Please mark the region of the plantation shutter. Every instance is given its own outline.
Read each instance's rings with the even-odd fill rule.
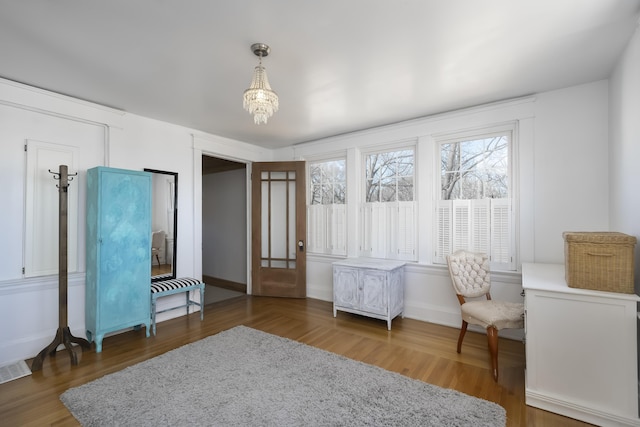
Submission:
[[[398,224],[398,229],[396,235],[395,244],[393,247],[397,248],[397,258],[404,260],[417,260],[415,247],[416,235],[416,221],[415,202],[399,202],[396,210],[398,217],[394,223]]]
[[[346,255],[346,209],[344,204],[328,204],[326,205],[316,204],[307,206],[307,251],[313,253],[323,253],[339,255]]]
[[[480,199],[478,200],[471,200],[472,220],[472,228],[470,250],[490,254],[490,211],[491,199]]]
[[[506,198],[504,199],[491,199],[491,255],[492,267],[509,270],[513,269],[514,265],[512,253],[512,237],[510,232],[511,228],[511,200]]]
[[[364,203],[361,207],[362,214],[361,215],[362,220],[361,251],[361,256],[371,256],[373,249],[373,232],[372,225],[373,208],[371,203]]]
[[[386,242],[388,234],[387,223],[387,215],[385,203],[373,202],[375,203],[365,203],[363,206],[363,233],[362,238],[363,244],[362,251],[364,256],[384,258],[386,254]]]
[[[416,223],[415,202],[390,202],[384,203],[375,202],[362,204],[362,239],[361,256],[392,259],[416,260]]]
[[[324,206],[317,204],[307,206],[307,251],[314,253],[323,253],[325,245],[324,238],[324,226],[325,222],[324,215]]]
[[[446,263],[446,256],[452,253],[451,248],[451,239],[453,222],[452,219],[452,200],[440,200],[437,202],[436,213],[437,222],[436,233],[436,245],[434,259],[434,263],[438,263],[441,264]]]
[[[476,200],[441,200],[437,202],[437,218],[436,247],[434,259],[435,264],[445,264],[447,255],[460,249],[486,253],[490,256],[492,268],[507,270],[513,270],[512,243],[513,237],[510,232],[511,228],[511,199],[480,199]]]
[[[461,249],[468,250],[470,249],[471,234],[471,201],[467,200],[452,200],[453,208],[453,230],[452,228],[453,235],[452,248],[453,252]]]
[[[346,255],[346,206],[343,204],[333,204],[331,205],[327,205],[327,209],[329,213],[330,220],[329,221],[330,244],[328,246],[331,254],[338,255]]]

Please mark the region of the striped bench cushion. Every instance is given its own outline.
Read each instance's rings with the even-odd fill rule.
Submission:
[[[201,286],[202,282],[199,280],[191,278],[176,278],[178,279],[165,280],[167,281],[153,282],[151,285],[151,293],[153,294],[166,292],[183,288],[191,287],[196,286]]]

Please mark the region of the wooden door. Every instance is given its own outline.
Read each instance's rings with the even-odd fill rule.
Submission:
[[[260,162],[252,164],[252,295],[302,298],[306,297],[306,212],[305,189],[305,162]]]

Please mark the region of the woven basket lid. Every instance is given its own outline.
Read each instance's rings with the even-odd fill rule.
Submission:
[[[633,236],[618,232],[563,232],[563,237],[566,242],[583,243],[595,243],[618,244],[626,244],[635,245],[637,240],[635,236]]]

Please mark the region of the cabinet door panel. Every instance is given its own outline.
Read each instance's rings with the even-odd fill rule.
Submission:
[[[368,312],[379,314],[387,314],[388,300],[386,296],[386,292],[387,286],[386,282],[387,272],[376,270],[365,270],[361,272],[362,292],[362,309]]]
[[[104,171],[101,189],[102,211],[100,227],[100,244],[101,250],[100,275],[101,279],[100,290],[101,311],[100,320],[102,327],[107,328],[139,319],[148,313],[149,301],[148,287],[150,271],[150,229],[149,180],[147,176],[131,175],[126,176],[119,172]]]
[[[356,309],[360,306],[359,300],[358,281],[358,270],[349,268],[340,268],[335,270],[334,285],[336,288],[334,291],[334,296],[335,304],[341,307]]]
[[[151,226],[151,176],[148,172],[134,171],[100,166],[87,170],[86,221],[86,260],[85,323],[89,340],[95,339],[97,352],[101,352],[103,336],[107,333],[145,324],[149,337],[150,315]]]

